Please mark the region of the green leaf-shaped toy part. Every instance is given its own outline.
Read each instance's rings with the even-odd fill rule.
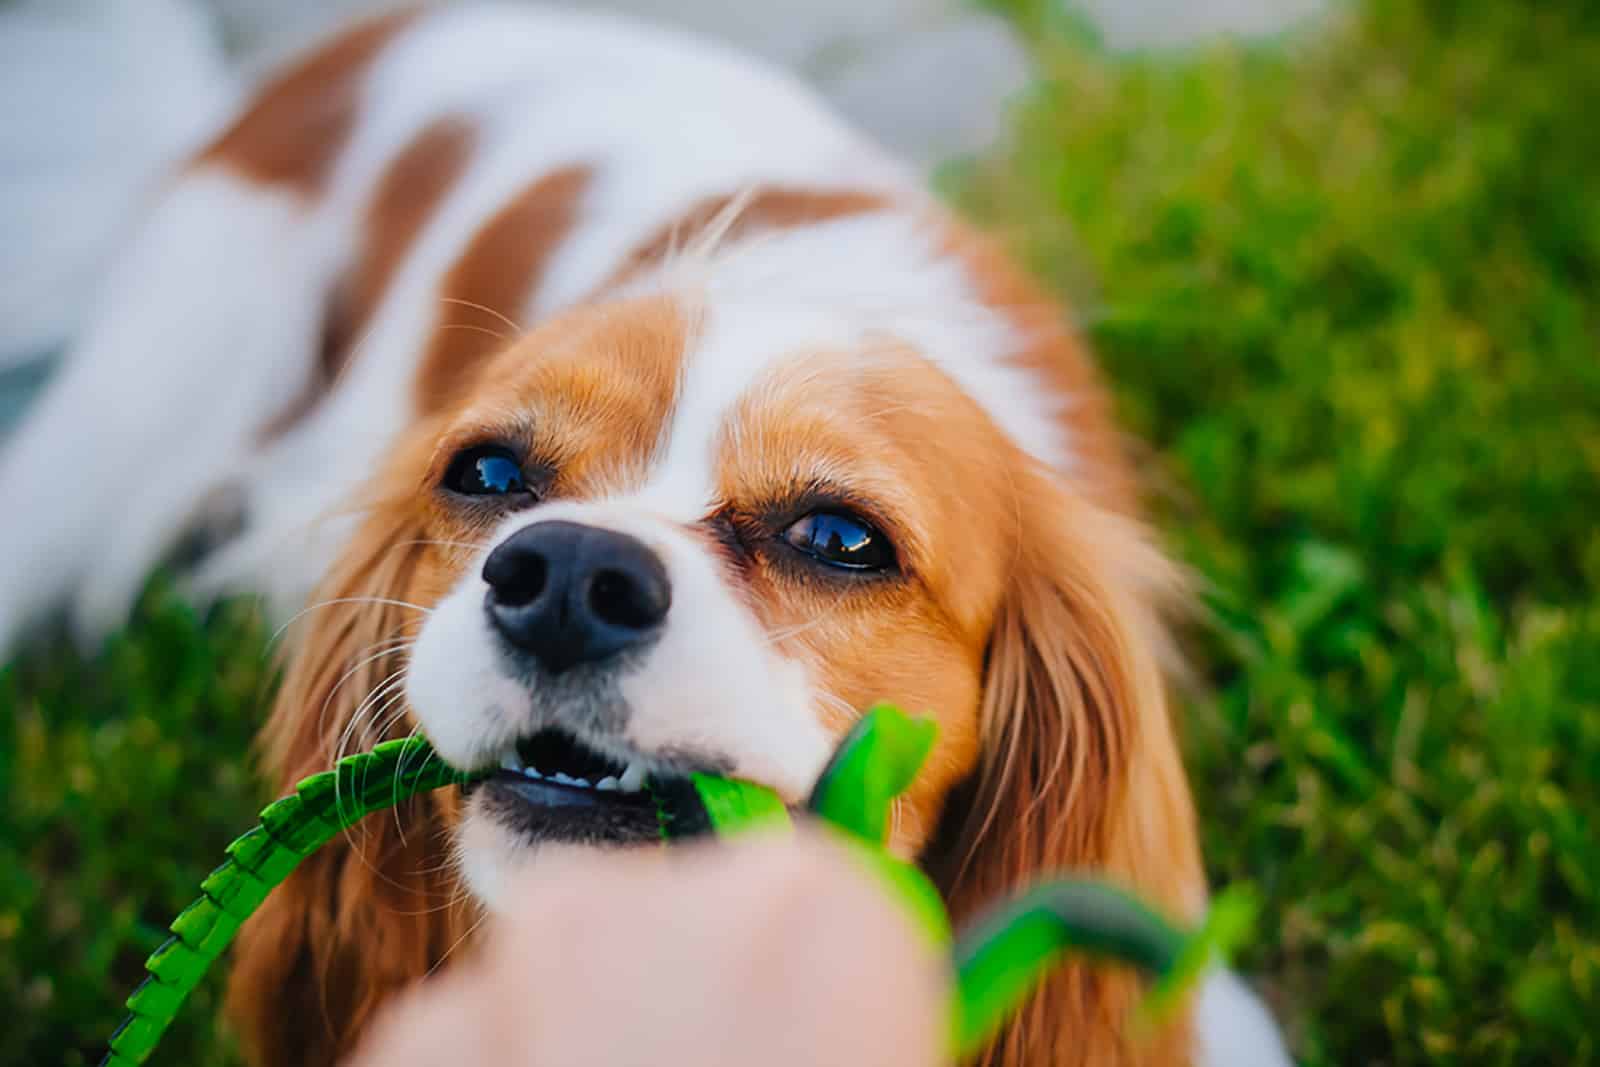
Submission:
[[[722,778],[699,773],[692,775],[692,785],[705,810],[708,820],[718,836],[727,836],[765,829],[782,829],[790,826],[789,815],[781,799],[772,790],[743,780]]]
[[[952,940],[948,914],[935,887],[917,867],[894,857],[882,848],[891,802],[911,783],[931,747],[936,728],[931,721],[914,720],[889,705],[879,705],[866,714],[839,745],[813,791],[808,805],[825,823],[835,828],[850,851],[874,872],[905,905],[921,931],[934,945],[945,946]],[[714,832],[721,836],[790,825],[786,810],[774,792],[752,783],[697,775],[693,781]]]
[[[952,940],[948,915],[936,888],[916,866],[896,859],[881,847],[893,799],[908,787],[930,750],[937,727],[930,721],[912,719],[890,705],[879,705],[864,715],[837,748],[809,798],[809,808],[837,830],[852,853],[883,879],[893,894],[905,904],[920,930],[936,945],[946,945]],[[747,782],[696,774],[692,781],[714,832],[721,836],[790,825],[786,808],[772,790]]]
[[[885,703],[873,707],[848,733],[814,787],[807,806],[813,813],[873,844],[882,844],[886,839],[889,811],[893,800],[911,784],[932,747],[938,729],[929,718],[914,718]]]

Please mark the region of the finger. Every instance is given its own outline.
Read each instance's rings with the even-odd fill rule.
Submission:
[[[821,1058],[923,1067],[939,1059],[947,976],[943,963],[894,900],[854,856],[818,834],[675,851],[671,861],[585,855],[536,872],[520,891],[517,913],[492,936],[496,966],[544,992],[516,1012],[536,1038],[542,1063],[580,1057],[590,1062],[625,1062],[643,1054],[660,1061],[690,1056],[702,1063],[815,1063]]]

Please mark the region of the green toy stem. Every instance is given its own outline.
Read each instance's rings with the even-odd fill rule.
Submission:
[[[146,960],[147,978],[126,1001],[130,1013],[112,1037],[101,1067],[127,1067],[144,1062],[204,974],[230,943],[238,928],[302,860],[367,814],[391,807],[414,794],[473,779],[440,762],[424,739],[417,737],[378,744],[372,751],[341,759],[333,770],[313,775],[298,783],[295,791],[262,810],[259,825],[226,846],[228,858],[201,883],[202,895],[179,914],[169,927],[173,935]]]

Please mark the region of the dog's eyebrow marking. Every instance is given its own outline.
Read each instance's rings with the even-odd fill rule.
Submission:
[[[513,329],[529,295],[536,289],[548,264],[577,221],[578,208],[593,174],[588,166],[574,165],[556,169],[526,186],[481,225],[443,279],[435,327],[417,371],[416,397],[419,410],[427,414],[445,405],[486,358],[516,339]]]
[[[342,275],[331,294],[324,316],[319,356],[302,390],[261,429],[262,441],[271,441],[298,423],[330,392],[354,354],[355,349],[416,238],[464,172],[477,137],[477,126],[459,116],[434,120],[391,160],[381,176],[366,210],[360,251],[354,264]]]
[[[397,11],[371,20],[335,38],[270,79],[253,97],[255,103],[194,158],[194,166],[217,165],[261,183],[286,187],[310,197],[321,191],[353,130],[361,104],[363,77],[388,44],[418,16],[418,9]]]

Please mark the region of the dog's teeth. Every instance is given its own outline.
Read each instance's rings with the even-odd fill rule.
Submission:
[[[630,763],[618,780],[618,787],[621,791],[630,793],[639,791],[642,787],[645,775],[643,767],[637,763]]]
[[[535,768],[531,766],[522,767],[522,772],[525,776],[536,779],[542,779],[544,776]]]
[[[555,782],[562,784],[572,784],[572,779],[562,772],[556,772],[550,776]]]
[[[606,776],[598,781],[595,786],[596,789],[602,791],[616,791],[619,787],[618,779],[614,776]]]
[[[586,788],[591,788],[591,783],[584,777],[576,777],[569,782],[571,784]]]

